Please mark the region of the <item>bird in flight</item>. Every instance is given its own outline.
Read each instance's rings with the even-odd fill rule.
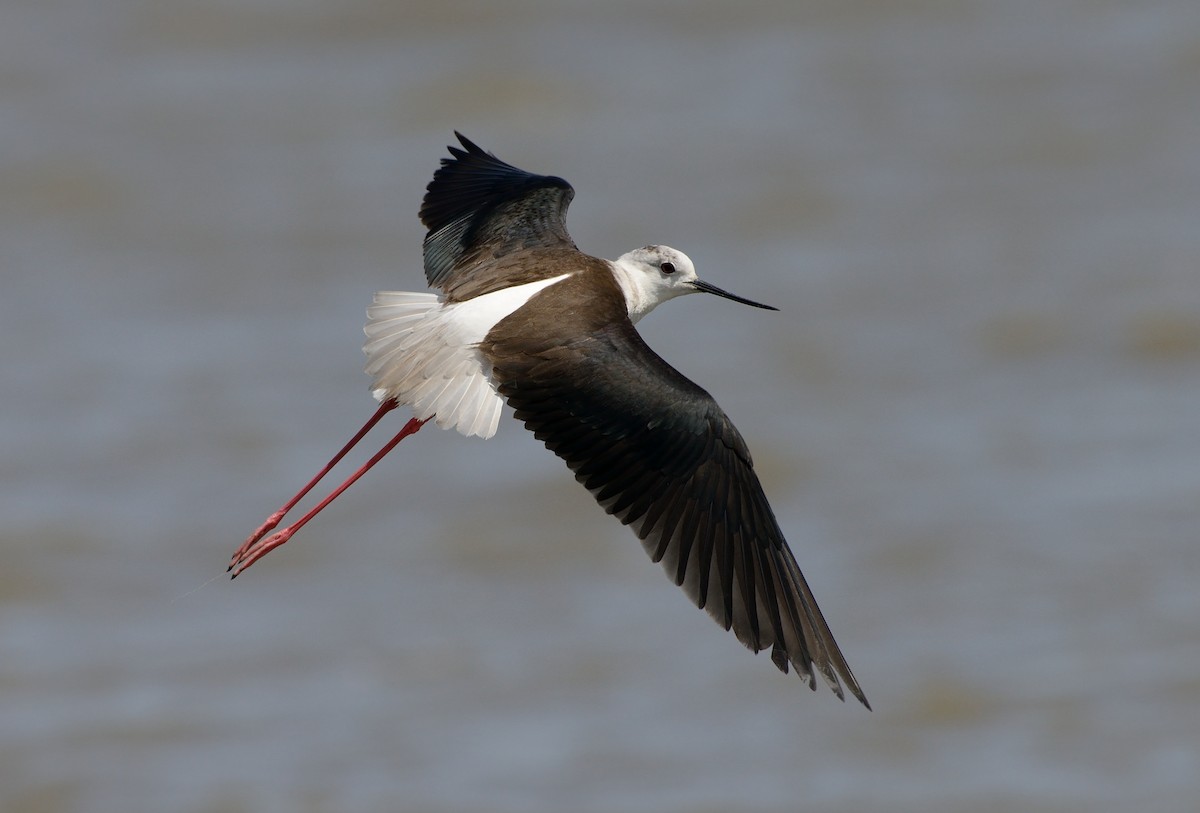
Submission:
[[[234,554],[228,569],[235,577],[290,537],[407,436],[432,419],[439,427],[486,439],[496,432],[504,402],[547,448],[562,459],[605,511],[632,529],[649,555],[692,600],[754,653],[769,649],[773,663],[785,674],[791,668],[815,690],[817,674],[843,700],[843,684],[866,707],[871,708],[841,652],[786,541],[764,493],[743,438],[710,394],[682,375],[646,345],[634,324],[664,301],[700,291],[766,310],[775,308],[737,296],[698,278],[692,261],[679,250],[654,244],[609,261],[580,252],[566,230],[565,215],[575,191],[563,178],[533,174],[502,161],[456,132],[461,147],[452,147],[428,186],[419,215],[428,230],[423,246],[425,276],[433,292],[379,292],[368,310],[364,350],[378,408],[365,425],[295,497],[267,519]],[[282,519],[384,415],[403,404],[414,415],[379,452],[297,522],[272,534]]]

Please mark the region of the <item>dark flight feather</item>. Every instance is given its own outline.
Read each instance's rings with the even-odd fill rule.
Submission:
[[[419,214],[428,231],[424,243],[424,266],[429,286],[443,290],[450,300],[472,298],[495,288],[487,284],[497,277],[495,261],[517,252],[540,249],[578,252],[565,227],[565,213],[575,192],[563,178],[532,174],[502,161],[456,132],[463,148],[449,147],[452,158],[445,158],[429,184]],[[510,273],[515,269],[536,267],[525,255],[503,278],[503,287],[536,280],[539,276]],[[474,272],[488,270],[486,280]]]
[[[602,507],[635,532],[649,554],[694,601],[754,652],[771,649],[773,662],[784,672],[793,667],[814,689],[816,673],[842,698],[844,684],[864,705],[868,703],[837,645],[786,542],[763,491],[743,438],[710,395],[670,366],[644,343],[627,317],[623,296],[606,268],[599,266],[537,293],[526,307],[496,325],[481,344],[502,394],[523,423],[574,471],[577,480],[591,491]],[[587,286],[591,295],[588,309],[570,307],[582,294],[575,286]],[[596,298],[603,278],[612,284],[609,296]]]

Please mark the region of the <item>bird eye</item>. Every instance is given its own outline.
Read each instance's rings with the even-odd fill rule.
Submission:
[[[665,274],[669,275],[675,273],[676,269],[674,264],[668,261],[665,261],[660,264],[660,270]]]

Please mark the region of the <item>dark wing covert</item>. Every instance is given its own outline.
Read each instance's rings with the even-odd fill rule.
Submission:
[[[742,437],[710,395],[653,353],[626,318],[599,327],[586,335],[530,347],[528,332],[519,340],[488,345],[500,391],[525,425],[573,470],[577,480],[590,490],[604,509],[634,530],[650,555],[696,603],[754,652],[770,648],[773,662],[786,673],[790,664],[815,689],[814,673],[819,673],[838,696],[843,698],[842,681],[864,705],[870,706],[837,645],[768,504]]]
[[[424,267],[429,285],[449,293],[470,278],[472,272],[480,263],[499,258],[517,251],[540,248],[577,250],[565,227],[565,214],[574,193],[572,188],[563,178],[533,174],[511,165],[488,153],[456,131],[463,148],[449,146],[452,158],[444,158],[428,186],[420,211],[420,218],[428,230],[424,243]]]

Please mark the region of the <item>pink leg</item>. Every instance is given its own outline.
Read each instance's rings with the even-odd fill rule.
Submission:
[[[251,534],[234,555],[227,570],[231,570],[234,566],[255,543],[276,527],[285,515],[357,444],[384,415],[399,405],[394,399],[390,399],[381,405],[375,413],[358,432],[316,475],[309,483],[273,514],[257,529]]]
[[[305,488],[271,517],[247,539],[234,555],[227,569],[235,577],[264,555],[285,542],[396,446],[403,439],[419,430],[426,422],[414,418],[409,420],[401,431],[365,464],[298,521],[268,538],[262,539],[304,495],[358,442],[381,417],[396,406],[396,402],[392,400],[384,403],[368,422]]]

